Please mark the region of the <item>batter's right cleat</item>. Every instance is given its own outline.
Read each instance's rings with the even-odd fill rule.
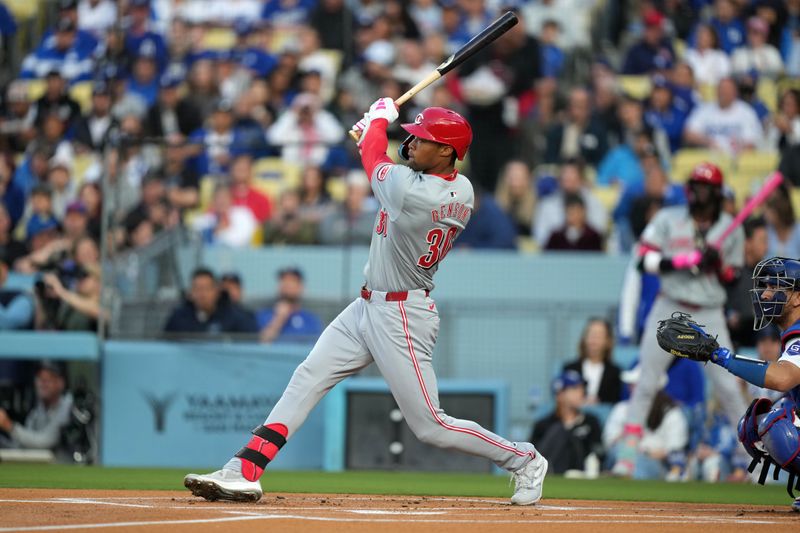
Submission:
[[[542,495],[543,482],[548,468],[548,462],[541,454],[537,452],[536,457],[523,467],[512,474],[515,485],[515,491],[511,499],[511,503],[517,505],[531,505],[536,503],[541,499]]]
[[[259,481],[248,481],[238,471],[223,469],[207,474],[187,474],[184,479],[184,486],[190,490],[193,495],[201,497],[209,501],[222,500],[244,502],[257,502],[262,496],[263,492]]]

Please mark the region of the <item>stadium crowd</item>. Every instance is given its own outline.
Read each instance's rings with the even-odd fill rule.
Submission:
[[[103,311],[100,304],[102,226],[108,225],[105,246],[117,252],[145,250],[162,231],[183,226],[197,233],[204,243],[229,247],[369,244],[378,207],[347,131],[378,96],[398,97],[505,10],[514,9],[522,22],[478,56],[400,108],[401,122],[411,121],[426,105],[453,108],[469,118],[476,136],[464,168],[477,190],[473,218],[455,245],[472,248],[628,253],[659,208],[686,203],[683,184],[693,163],[712,158],[726,172],[725,211],[734,212],[768,173],[778,166],[790,182],[772,195],[760,216],[746,223],[746,270],[768,255],[800,256],[800,234],[792,191],[800,176],[800,0],[644,0],[634,7],[620,0],[59,0],[42,5],[51,12],[48,28],[13,72],[5,72],[0,122],[0,329],[95,329]],[[587,325],[578,358],[553,385],[557,410],[534,430],[534,442],[555,441],[583,426],[591,437],[581,458],[564,458],[565,468],[582,467],[586,456],[614,448],[613,423],[602,430],[581,418],[580,406],[620,402],[637,376],[613,366],[609,359],[614,339],[627,344],[639,337],[644,316],[635,310],[617,328],[598,320]],[[258,332],[265,343],[287,334],[314,335],[320,320],[301,308],[302,272],[280,272],[276,306],[253,314],[241,305],[241,279],[200,269],[194,273],[188,299],[173,311],[165,328],[167,332]],[[670,391],[670,379],[653,407],[649,455],[652,476],[685,476],[687,458],[671,452],[688,450],[708,480],[741,467],[730,462],[729,428],[706,413],[701,378],[690,391]],[[726,316],[736,342],[774,358],[774,335],[753,336],[748,327],[752,312],[743,288],[731,288]],[[0,37],[5,45],[13,40],[25,21],[0,0]],[[34,294],[3,287],[10,272],[39,275]],[[685,439],[659,444],[659,426],[684,417]],[[388,131],[395,146],[405,135],[395,122]]]

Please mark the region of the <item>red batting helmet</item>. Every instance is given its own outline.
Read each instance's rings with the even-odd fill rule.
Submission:
[[[689,177],[689,182],[707,183],[708,184],[721,187],[723,184],[723,174],[719,167],[709,162],[703,162],[694,167]]]
[[[466,119],[456,112],[440,107],[430,107],[425,109],[415,117],[414,123],[402,124],[401,127],[410,134],[418,138],[451,146],[455,151],[459,160],[463,160],[472,141],[472,130]]]

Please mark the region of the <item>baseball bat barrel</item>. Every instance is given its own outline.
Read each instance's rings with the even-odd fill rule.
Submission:
[[[518,23],[519,19],[513,12],[508,11],[483,30],[441,64],[425,78],[416,84],[395,100],[395,104],[399,107],[421,91],[472,57],[478,52],[490,44]],[[351,130],[349,134],[353,140],[358,140],[359,133]]]
[[[715,248],[720,249],[725,241],[731,233],[743,223],[757,207],[764,203],[769,196],[784,180],[784,175],[779,171],[775,171],[767,180],[759,191],[750,199],[725,230],[721,236],[712,244]]]

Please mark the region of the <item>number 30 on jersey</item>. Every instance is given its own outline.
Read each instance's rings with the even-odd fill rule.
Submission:
[[[426,241],[429,245],[428,252],[418,259],[417,265],[425,269],[429,269],[433,267],[445,257],[452,247],[454,239],[458,230],[456,226],[452,226],[446,231],[440,228],[433,228],[427,233]]]

